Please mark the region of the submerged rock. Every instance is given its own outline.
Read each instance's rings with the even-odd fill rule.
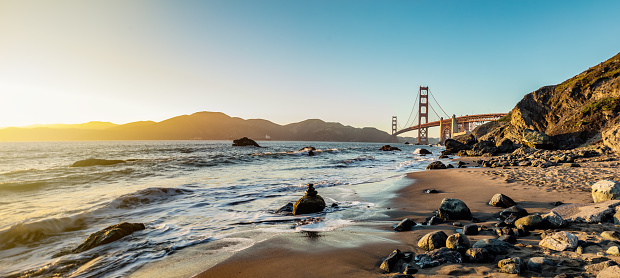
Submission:
[[[391,145],[385,145],[380,148],[381,151],[402,151],[399,148],[390,146]]]
[[[79,253],[96,247],[102,245],[113,242],[133,233],[133,232],[145,229],[145,225],[141,223],[129,223],[126,222],[107,227],[104,229],[95,233],[91,234],[85,241],[72,251],[72,253]]]
[[[84,160],[81,160],[76,162],[71,165],[71,167],[83,167],[101,165],[112,165],[121,163],[125,163],[127,161],[121,160],[116,160],[96,159],[88,159]]]
[[[246,137],[244,137],[239,139],[233,140],[233,142],[232,146],[251,146],[260,147],[255,141]]]
[[[313,184],[308,184],[308,187],[305,193],[307,193],[295,203],[293,209],[293,215],[307,214],[312,213],[321,212],[326,206],[324,199],[318,195],[318,192],[314,189]]]
[[[274,212],[274,213],[284,215],[288,215],[292,214],[294,206],[293,203],[287,203],[287,204],[283,206]]]

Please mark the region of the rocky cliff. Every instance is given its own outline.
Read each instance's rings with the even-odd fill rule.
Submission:
[[[543,87],[525,96],[506,117],[498,121],[483,125],[474,130],[474,136],[479,140],[487,140],[492,139],[497,142],[503,138],[508,138],[517,143],[522,141],[523,130],[530,129],[543,132],[550,136],[555,148],[568,149],[576,147],[583,144],[600,140],[603,131],[620,124],[620,53],[606,61],[590,68],[574,77],[557,85]]]

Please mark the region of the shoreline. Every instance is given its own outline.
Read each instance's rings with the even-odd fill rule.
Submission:
[[[546,213],[554,207],[553,202],[559,201],[565,203],[592,202],[589,192],[570,190],[551,191],[517,181],[510,181],[482,173],[496,170],[485,168],[463,168],[456,169],[421,171],[407,174],[407,178],[412,179],[408,185],[398,190],[383,211],[388,220],[384,221],[371,220],[336,230],[322,233],[318,238],[310,239],[299,233],[279,235],[236,253],[224,261],[206,269],[195,277],[242,277],[246,276],[269,277],[341,277],[392,277],[395,273],[385,274],[378,268],[381,261],[395,249],[422,254],[423,250],[417,247],[417,241],[425,234],[431,231],[442,230],[448,235],[456,233],[457,228],[450,223],[428,226],[416,226],[409,232],[394,232],[391,227],[406,217],[420,223],[433,214],[443,198],[457,198],[463,200],[470,208],[474,217],[480,219],[479,225],[490,227],[497,221],[494,215],[504,209],[490,206],[487,203],[495,193],[502,193],[508,196],[531,213]],[[449,264],[420,270],[414,277],[450,277],[460,274],[477,276],[514,277],[513,275],[503,274],[486,264],[464,264],[457,265]],[[368,243],[353,247],[343,247],[335,244],[339,239],[361,241]],[[469,237],[472,243],[479,239],[496,238],[491,232]],[[535,235],[519,239],[521,244],[537,244]],[[376,232],[363,231],[355,232],[356,227],[375,227]],[[436,189],[441,192],[437,194],[425,194],[421,192],[426,189]],[[464,225],[471,224],[471,221],[459,221]],[[472,164],[472,158],[458,159],[468,161]]]

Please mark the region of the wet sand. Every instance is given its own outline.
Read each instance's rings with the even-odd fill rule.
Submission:
[[[529,174],[533,179],[538,175],[544,176],[550,169],[511,167],[511,169],[468,168],[424,171],[409,174],[412,184],[400,190],[387,206],[380,208],[386,216],[386,221],[374,221],[358,222],[352,226],[311,236],[301,233],[280,235],[257,244],[200,273],[198,277],[391,277],[396,273],[386,274],[379,269],[380,262],[395,249],[413,252],[417,254],[424,253],[417,245],[418,240],[429,231],[442,230],[448,235],[456,233],[457,228],[452,222],[430,226],[415,226],[412,231],[396,233],[391,228],[406,216],[419,223],[434,213],[443,198],[456,198],[465,202],[469,207],[473,215],[482,222],[477,225],[484,225],[490,228],[497,222],[497,214],[504,209],[490,206],[488,202],[495,193],[502,193],[508,196],[531,213],[546,213],[555,207],[553,203],[559,201],[565,203],[592,203],[590,192],[560,185],[552,188],[526,182]],[[450,264],[420,270],[414,277],[450,277],[461,276],[484,277],[516,277],[498,272],[497,264],[464,264]],[[509,255],[520,256],[529,256],[544,252],[535,246],[540,238],[539,234],[533,232],[531,236],[519,238],[519,243],[530,248],[523,248]],[[512,171],[519,174],[520,169],[537,173],[522,174],[519,179],[509,178],[501,174],[492,174],[498,171]],[[475,236],[468,236],[472,244],[479,239],[496,238],[490,230]],[[439,194],[423,194],[424,189],[437,189]],[[584,173],[577,171],[572,175],[583,175]],[[466,226],[470,221],[458,221]],[[586,167],[579,171],[589,171]],[[356,243],[347,245],[348,241]]]

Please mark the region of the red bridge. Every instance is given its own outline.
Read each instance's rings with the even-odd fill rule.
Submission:
[[[418,106],[418,124],[399,129],[396,116],[392,116],[392,141],[397,143],[397,135],[411,131],[418,130],[418,144],[428,144],[428,127],[440,126],[440,143],[443,143],[447,138],[451,138],[455,136],[469,132],[478,126],[487,122],[495,121],[507,115],[507,113],[499,113],[487,114],[469,115],[457,117],[454,115],[450,118],[445,119],[439,116],[432,106],[430,106],[433,111],[441,120],[428,122],[428,109],[429,105],[428,98],[430,92],[427,87],[421,86],[416,100],[419,99]],[[437,103],[440,109],[447,115],[441,106]],[[415,108],[410,115],[410,120]],[[431,93],[431,97],[434,98]]]

